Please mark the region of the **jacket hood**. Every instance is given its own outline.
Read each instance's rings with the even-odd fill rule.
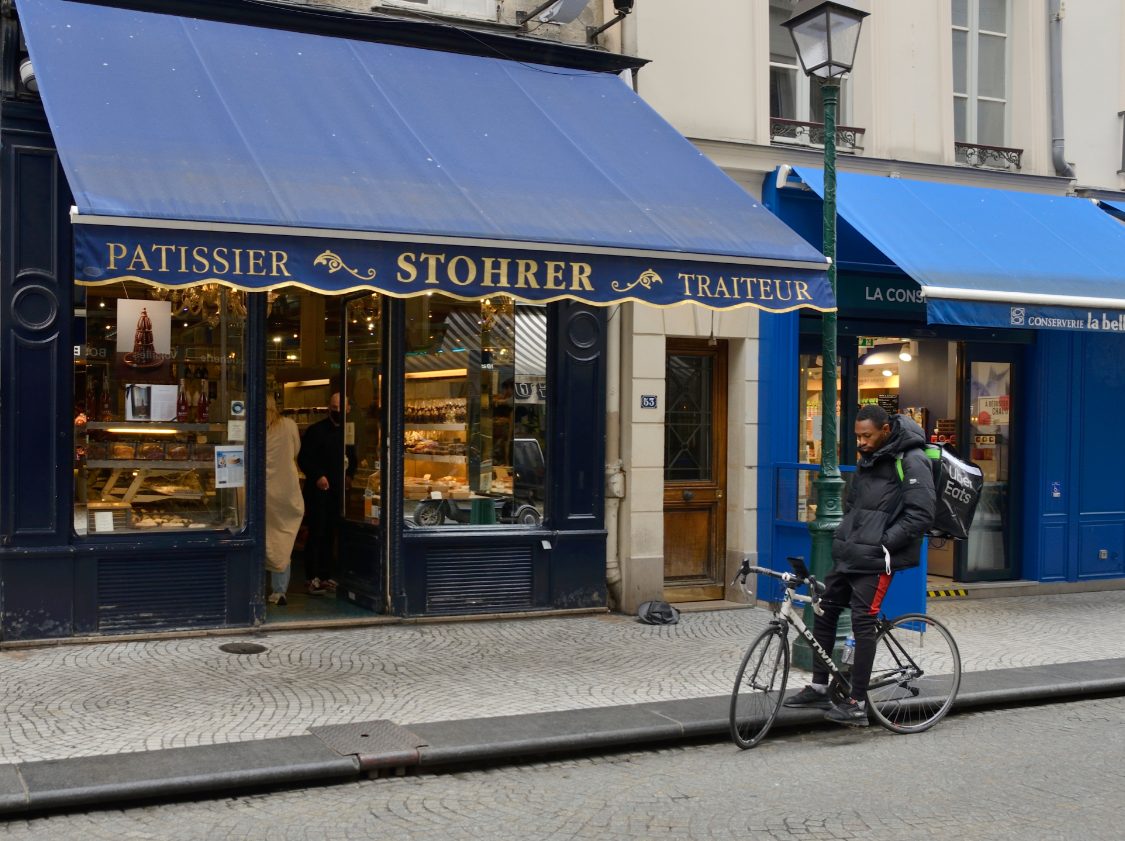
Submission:
[[[860,459],[860,463],[867,465],[888,454],[892,455],[905,452],[910,449],[924,448],[928,442],[925,434],[920,425],[909,416],[898,414],[892,414],[889,419],[891,427],[891,433],[887,440],[881,448],[869,456],[864,456]]]

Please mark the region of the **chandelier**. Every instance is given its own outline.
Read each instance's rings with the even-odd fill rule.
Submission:
[[[238,319],[245,319],[248,313],[245,293],[217,283],[206,283],[192,286],[185,289],[160,287],[154,289],[157,300],[169,300],[176,311],[185,311],[190,315],[202,319],[212,328],[217,327],[224,310],[228,315]],[[268,305],[273,303],[274,293],[269,293]]]

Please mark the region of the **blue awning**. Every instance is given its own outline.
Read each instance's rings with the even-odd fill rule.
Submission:
[[[172,285],[213,279],[257,290],[290,281],[329,291],[370,287],[398,296],[440,290],[468,298],[504,291],[531,301],[571,297],[599,304],[632,298],[664,306],[689,301],[720,308],[751,305],[774,310],[833,307],[823,257],[721,172],[614,75],[58,0],[20,0],[19,11],[44,104],[78,208],[76,273],[86,283],[131,277]]]
[[[1113,201],[1104,199],[1099,201],[1100,206],[1113,216],[1118,219],[1125,221],[1125,201]]]
[[[1023,327],[1099,331],[1125,331],[1125,228],[1089,200],[852,173],[839,173],[837,204],[840,216],[922,287],[929,322],[984,327]],[[812,189],[823,197],[823,171],[801,167],[798,174]]]

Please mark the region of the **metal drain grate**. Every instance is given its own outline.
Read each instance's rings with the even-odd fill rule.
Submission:
[[[224,644],[219,647],[221,651],[233,654],[247,655],[264,653],[268,650],[265,646],[254,643],[237,642]]]

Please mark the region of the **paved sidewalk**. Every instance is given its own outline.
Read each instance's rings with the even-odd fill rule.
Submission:
[[[175,775],[178,761],[192,766],[193,782],[179,791],[202,791],[248,783],[285,782],[358,773],[363,765],[345,745],[377,734],[338,727],[353,722],[388,721],[383,745],[400,745],[404,756],[416,755],[418,746],[444,740],[449,760],[475,738],[476,756],[504,756],[503,744],[551,748],[622,744],[647,732],[652,739],[717,731],[743,647],[771,616],[765,608],[684,613],[677,626],[651,627],[619,615],[380,626],[335,631],[271,632],[260,635],[58,646],[0,652],[0,764],[0,811],[25,808],[36,775],[77,794],[30,801],[44,807],[91,801],[89,784],[106,775],[106,754],[124,754],[123,781]],[[989,689],[975,703],[1003,689],[1046,696],[1065,691],[1116,688],[1124,662],[1095,663],[1125,657],[1125,591],[930,603],[930,612],[947,623],[960,643],[967,688]],[[268,651],[254,655],[226,654],[218,646],[230,641],[262,643]],[[167,793],[168,789],[124,786],[117,796]],[[636,724],[640,714],[659,717],[665,730]],[[171,752],[165,749],[224,744],[230,748]],[[4,807],[4,778],[11,777],[12,801]],[[248,776],[234,773],[243,761],[257,770]]]

